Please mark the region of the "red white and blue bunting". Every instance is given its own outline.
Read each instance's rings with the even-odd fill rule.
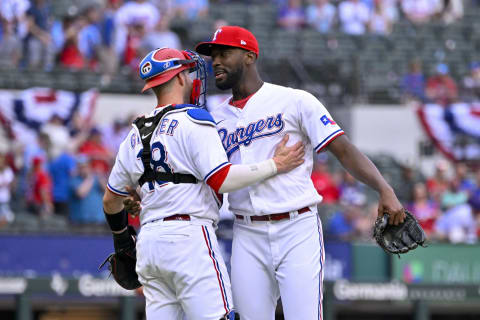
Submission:
[[[426,104],[416,110],[423,128],[434,144],[445,156],[452,160],[457,161],[465,160],[470,161],[480,159],[480,103],[455,103],[446,108],[436,104]]]

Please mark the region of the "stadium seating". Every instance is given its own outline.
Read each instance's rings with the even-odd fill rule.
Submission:
[[[367,35],[354,37],[335,31],[328,34],[322,34],[308,28],[295,33],[279,29],[276,24],[277,9],[274,5],[259,1],[248,2],[220,3],[211,4],[208,18],[192,21],[173,20],[172,28],[182,37],[183,45],[191,48],[195,43],[208,39],[213,31],[215,22],[222,19],[231,24],[248,27],[258,38],[263,63],[268,64],[263,67],[267,78],[274,82],[295,84],[301,87],[328,87],[327,81],[333,80],[343,86],[342,94],[349,95],[360,99],[365,98],[372,103],[399,102],[400,94],[399,80],[407,70],[408,62],[414,58],[422,60],[425,75],[429,76],[434,72],[436,64],[443,62],[449,65],[452,76],[458,81],[469,72],[470,62],[480,60],[480,10],[466,1],[464,18],[447,26],[439,22],[434,22],[419,26],[415,26],[403,17],[394,25],[392,34],[385,37]],[[122,75],[115,76],[109,85],[100,86],[99,74],[86,72],[74,73],[63,70],[55,70],[49,73],[32,71],[31,76],[27,77],[23,76],[21,71],[0,70],[0,88],[25,88],[38,85],[49,86],[70,90],[80,90],[96,87],[105,92],[136,93],[141,86],[135,78]],[[55,16],[61,16],[72,10],[73,5],[80,9],[83,2],[78,0],[52,1]],[[308,75],[291,80],[294,76],[286,63],[287,59],[296,59],[295,64],[301,63],[307,70]],[[330,90],[319,90],[328,96]],[[313,79],[314,83],[302,83]],[[294,73],[299,71],[294,68]]]

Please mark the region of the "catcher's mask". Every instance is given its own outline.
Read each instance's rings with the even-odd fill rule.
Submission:
[[[140,62],[139,69],[139,75],[146,83],[142,90],[142,92],[167,82],[180,72],[189,69],[193,82],[190,103],[204,108],[206,100],[206,82],[207,74],[205,61],[195,52],[188,50],[181,51],[169,48],[161,48],[152,51]]]

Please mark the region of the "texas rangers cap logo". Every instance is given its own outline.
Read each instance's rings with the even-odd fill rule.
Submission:
[[[141,71],[143,75],[144,73],[144,75],[148,73],[152,70],[152,66],[150,62],[148,61],[142,66]]]
[[[217,35],[222,32],[222,31],[221,27],[220,29],[217,29],[214,34],[213,37],[212,41],[216,41]]]

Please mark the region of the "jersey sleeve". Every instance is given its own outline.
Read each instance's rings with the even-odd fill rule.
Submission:
[[[188,142],[190,146],[190,156],[196,170],[203,180],[207,183],[210,178],[223,168],[229,166],[230,164],[217,131],[215,127],[207,125],[195,125],[195,129],[189,136]]]
[[[325,147],[339,136],[344,134],[344,132],[340,127],[333,119],[330,114],[320,101],[311,94],[304,91],[300,91],[298,106],[298,112],[300,124],[304,134],[308,136],[314,149],[317,153],[322,151]]]
[[[110,174],[108,181],[107,188],[112,192],[118,195],[123,196],[129,196],[128,192],[126,190],[126,186],[132,186],[136,184],[132,180],[128,170],[131,164],[131,162],[136,160],[133,154],[134,152],[131,141],[136,141],[136,132],[132,129],[128,136],[126,140],[124,140],[120,146],[115,162]]]

